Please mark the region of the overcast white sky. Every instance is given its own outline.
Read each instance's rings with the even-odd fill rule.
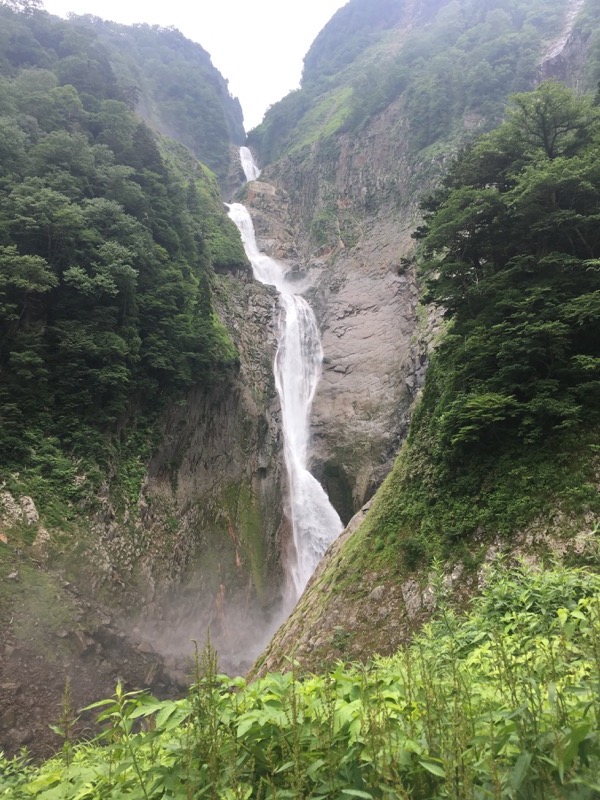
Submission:
[[[240,99],[244,112],[246,131],[257,126],[267,108],[299,84],[303,58],[312,41],[337,9],[344,5],[348,0],[246,0],[160,0],[44,0],[44,7],[51,13],[65,16],[70,12],[94,15],[126,24],[143,22],[178,28],[189,38],[199,43],[210,53],[213,63],[229,82],[231,93]]]

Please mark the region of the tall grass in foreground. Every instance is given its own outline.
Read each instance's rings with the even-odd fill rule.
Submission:
[[[412,645],[391,658],[376,659],[368,666],[341,664],[329,674],[299,678],[292,673],[274,674],[251,684],[216,674],[214,654],[205,650],[187,700],[160,702],[144,694],[127,693],[119,686],[114,698],[97,704],[106,729],[98,741],[76,745],[66,742],[65,752],[37,768],[18,760],[0,762],[0,797],[87,800],[108,798],[207,798],[223,800],[249,800],[253,798],[316,798],[342,800],[350,798],[461,798],[586,799],[600,797],[600,577],[588,571],[556,567],[544,572],[499,568],[489,575],[487,587],[466,615],[458,616],[440,604],[440,612]]]

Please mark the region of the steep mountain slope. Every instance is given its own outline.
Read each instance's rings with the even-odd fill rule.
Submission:
[[[560,85],[544,84],[533,94],[516,95],[505,125],[463,153],[445,181],[445,187],[425,203],[426,225],[418,229],[420,265],[428,286],[427,294],[449,322],[433,356],[408,439],[387,481],[331,550],[298,607],[261,660],[261,670],[285,668],[291,657],[313,670],[334,659],[392,652],[433,610],[436,580],[442,582],[457,604],[479,590],[484,576],[483,564],[505,551],[535,561],[544,553],[597,566],[598,487],[596,391],[598,374],[596,233],[598,128],[597,113],[590,99],[578,100]],[[579,86],[586,85],[592,69],[584,54],[594,55],[589,16],[575,20],[571,3],[565,9],[571,34],[549,39],[546,51],[563,62],[557,66]],[[295,154],[266,170],[284,183]],[[412,161],[412,176],[423,176],[423,163]],[[571,42],[579,41],[576,61],[569,60]],[[403,216],[386,205],[386,212],[402,223]]]
[[[11,753],[30,741],[45,747],[43,731],[56,706],[62,674],[77,669],[74,700],[80,706],[122,673],[163,693],[185,683],[185,664],[176,657],[210,626],[217,646],[233,668],[241,669],[275,623],[287,526],[283,513],[279,423],[272,378],[274,295],[251,281],[239,240],[223,212],[215,176],[184,147],[157,136],[131,112],[140,89],[143,114],[184,141],[198,120],[176,93],[187,80],[181,50],[205,72],[206,57],[172,32],[143,28],[130,32],[89,19],[65,23],[42,14],[17,15],[3,7],[2,172],[1,194],[4,460],[0,538],[1,622],[2,740]],[[353,0],[333,18],[307,57],[303,88],[274,108],[251,139],[266,165],[262,178],[244,189],[264,250],[290,261],[314,283],[310,294],[324,328],[326,371],[315,407],[315,469],[346,520],[380,487],[403,438],[448,298],[440,291],[435,313],[420,306],[411,232],[421,220],[417,197],[436,184],[464,143],[500,120],[510,90],[528,88],[563,57],[565,73],[584,86],[594,79],[593,2],[574,21],[572,2],[523,0],[408,3]],[[509,540],[527,557],[534,546],[594,563],[597,512],[596,439],[581,424],[596,382],[596,345],[588,340],[597,320],[594,283],[564,297],[572,316],[532,321],[541,338],[560,328],[556,356],[568,355],[569,391],[550,374],[535,375],[543,389],[524,396],[485,373],[475,386],[457,350],[439,348],[410,437],[358,533],[339,540],[294,615],[263,657],[263,666],[285,666],[287,654],[314,668],[331,659],[390,651],[432,608],[434,559],[442,559],[441,576],[461,600],[480,584],[479,566]],[[585,232],[570,218],[557,262],[562,271],[543,291],[572,289],[569,273],[583,265],[586,279],[596,274],[594,150],[572,150],[573,163],[585,178],[584,209],[558,208],[587,217]],[[223,182],[236,113],[210,101],[214,164]],[[432,232],[423,230],[432,275],[445,265]],[[567,56],[573,37],[548,61],[571,22],[575,22],[580,65]],[[523,441],[549,426],[556,438],[523,457]],[[502,202],[518,203],[531,189],[520,183]],[[514,449],[486,449],[499,430]],[[465,465],[452,447],[476,442]],[[482,319],[484,350],[496,347],[484,334],[499,321]],[[162,70],[172,55],[177,66],[175,81]],[[588,255],[572,247],[582,234]],[[135,59],[117,48],[123,37]],[[429,210],[446,207],[443,196]]]
[[[156,651],[190,654],[190,637],[202,639],[209,624],[224,657],[237,665],[260,650],[260,629],[269,630],[271,609],[281,585],[280,539],[284,534],[278,413],[272,376],[274,298],[268,290],[254,285],[237,231],[224,212],[216,175],[181,144],[157,135],[134,113],[112,63],[113,56],[87,23],[62,21],[42,12],[18,13],[1,4],[0,69],[0,600],[1,743],[12,753],[26,742],[39,753],[44,751],[67,673],[73,675],[73,700],[79,706],[91,701],[103,685],[108,692],[117,675],[164,690],[185,679],[172,659],[169,676]],[[219,75],[205,76],[208,65],[195,84],[216,98],[223,89]],[[154,40],[182,42],[176,33],[144,30],[134,34]],[[222,154],[230,155],[226,125],[213,134]]]
[[[249,136],[264,169],[260,182],[273,184],[276,192],[251,191],[249,197],[265,246],[275,239],[281,252],[309,272],[313,284],[312,297],[319,311],[327,366],[314,407],[315,471],[323,477],[345,521],[373,494],[391,465],[407,426],[407,412],[422,381],[426,359],[426,341],[436,331],[426,324],[427,312],[417,304],[418,289],[410,257],[413,247],[410,234],[419,221],[418,198],[443,175],[451,157],[471,138],[499,123],[508,94],[534,86],[543,56],[563,33],[571,4],[563,0],[543,4],[534,2],[484,3],[383,3],[385,26],[378,26],[379,5],[354,0],[337,13],[307,55],[303,86],[269,111],[262,125]],[[340,36],[345,41],[342,54],[325,57]],[[584,81],[593,86],[592,73]]]
[[[119,86],[139,115],[154,129],[181,142],[214,171],[222,183],[232,167],[232,151],[230,145],[243,145],[245,140],[242,111],[239,101],[230,95],[227,82],[212,64],[209,54],[199,45],[187,39],[177,30],[145,25],[124,26],[87,16],[71,21],[83,30],[89,29],[106,48]]]
[[[23,68],[53,69],[60,85],[72,85],[82,94],[104,99],[111,98],[120,100],[136,111],[152,128],[181,142],[192,150],[196,157],[211,168],[221,181],[225,179],[231,167],[231,145],[241,145],[245,138],[241,106],[230,94],[226,81],[212,64],[209,54],[199,45],[188,40],[177,30],[145,25],[123,26],[91,16],[72,17],[66,22],[39,11],[29,16],[25,24],[22,17],[11,15],[9,3],[3,6],[4,27],[1,44],[2,74],[11,75]]]

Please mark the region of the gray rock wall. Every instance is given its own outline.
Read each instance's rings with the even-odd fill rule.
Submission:
[[[124,597],[131,597],[130,611],[121,614],[122,626],[164,654],[192,653],[192,639],[202,643],[209,628],[225,668],[243,669],[276,627],[272,617],[278,607],[284,579],[281,554],[289,535],[283,509],[285,485],[279,411],[272,370],[275,347],[276,295],[252,281],[248,274],[218,275],[213,295],[220,317],[231,334],[239,354],[239,368],[208,390],[198,387],[164,414],[157,448],[151,460],[138,501],[123,513],[105,501],[94,525],[94,546],[90,555],[96,592],[114,591],[122,606]]]
[[[282,620],[277,616],[283,580],[281,557],[288,535],[283,509],[284,471],[282,466],[279,408],[272,377],[276,300],[273,293],[241,274],[217,276],[213,294],[221,316],[234,338],[239,354],[239,367],[208,391],[198,387],[164,413],[158,443],[139,495],[124,504],[110,493],[108,480],[95,517],[89,520],[79,514],[58,523],[39,514],[33,497],[11,490],[0,479],[0,749],[13,756],[25,744],[36,758],[48,757],[63,744],[47,727],[58,719],[67,674],[75,709],[112,694],[119,677],[130,688],[147,688],[162,697],[185,693],[193,672],[193,639],[202,647],[208,628],[224,669],[238,673],[248,668]],[[82,717],[81,725],[89,736],[92,714]]]
[[[336,508],[345,521],[372,495],[389,469],[407,429],[410,408],[423,380],[426,361],[427,313],[418,307],[418,291],[414,267],[403,259],[413,251],[410,233],[417,223],[416,192],[410,187],[414,168],[409,164],[402,137],[404,122],[401,106],[389,109],[358,137],[344,136],[318,144],[265,169],[260,181],[248,186],[243,199],[250,208],[260,245],[271,256],[287,260],[300,277],[309,281],[308,297],[316,311],[323,337],[324,369],[313,407],[313,472],[324,483]]]

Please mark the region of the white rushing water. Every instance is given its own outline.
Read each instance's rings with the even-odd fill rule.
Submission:
[[[327,548],[343,529],[342,523],[322,487],[309,471],[310,412],[313,399],[320,376],[323,356],[319,332],[314,313],[307,302],[298,292],[298,285],[287,279],[288,267],[260,252],[257,245],[253,224],[247,209],[242,204],[231,204],[229,208],[229,215],[240,231],[246,253],[252,265],[255,278],[264,284],[272,285],[278,290],[282,312],[274,369],[276,385],[282,408],[282,426],[284,441],[284,452],[290,491],[289,503],[296,562],[289,567],[297,600]]]
[[[246,147],[240,147],[240,160],[247,181],[257,180],[260,175],[260,171],[253,158],[251,151]]]
[[[556,58],[564,51],[574,27],[576,19],[584,5],[584,0],[569,0],[566,10],[566,15],[565,24],[560,36],[556,41],[552,42],[545,52],[541,62],[542,66]]]

